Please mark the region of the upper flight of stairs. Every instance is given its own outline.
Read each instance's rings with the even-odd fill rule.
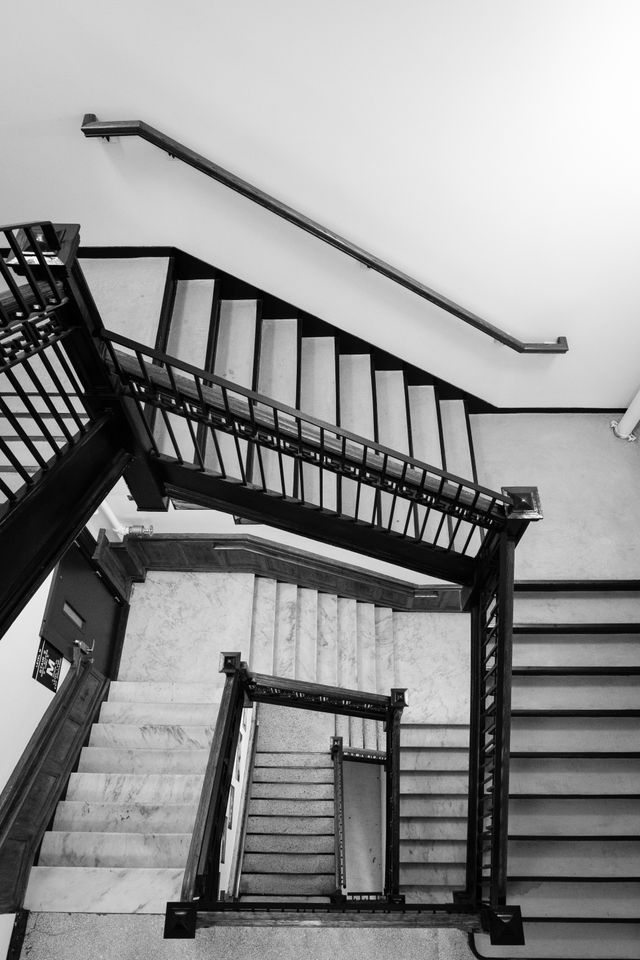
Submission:
[[[481,955],[490,957],[581,958],[630,958],[640,956],[640,754],[640,605],[635,600],[634,623],[614,594],[530,598],[522,595],[516,601],[513,670],[508,882],[508,902],[521,905],[527,946],[520,948],[491,948],[485,935],[474,938]]]

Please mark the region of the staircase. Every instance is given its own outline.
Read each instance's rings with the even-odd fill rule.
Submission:
[[[640,955],[640,914],[637,907],[640,890],[640,754],[637,747],[640,730],[640,606],[633,596],[588,592],[578,594],[551,592],[544,594],[517,594],[514,647],[509,831],[508,902],[521,905],[527,946],[519,948],[491,948],[485,935],[475,935],[476,946],[483,957],[628,959]]]

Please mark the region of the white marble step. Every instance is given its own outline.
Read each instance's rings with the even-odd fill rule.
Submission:
[[[465,748],[455,749],[423,748],[401,746],[400,761],[401,770],[410,771],[469,771],[469,754]]]
[[[424,747],[452,749],[468,748],[469,742],[469,727],[465,725],[419,724],[403,724],[401,726],[401,746],[406,747]]]
[[[472,483],[473,479],[473,467],[464,400],[440,400],[440,407],[442,430],[444,445],[444,462],[446,471]],[[458,528],[453,544],[455,549],[462,551],[471,531],[471,526],[463,521]],[[480,533],[476,530],[466,551],[469,555],[474,555],[481,544]],[[442,543],[442,537],[437,542]]]
[[[378,440],[383,445],[408,455],[410,451],[407,397],[405,390],[404,374],[402,370],[376,370],[375,375],[377,423],[378,429]],[[399,500],[394,501],[391,495],[383,494],[381,499],[382,517],[384,526],[391,525],[391,529],[400,533],[404,532],[409,508],[406,502]]]
[[[48,831],[44,836],[38,861],[38,866],[103,867],[138,867],[185,868],[191,837],[190,833],[176,834],[164,834],[79,832]]]
[[[370,354],[342,354],[339,358],[339,409],[340,425],[349,431],[371,440],[375,440],[374,413],[371,360]],[[357,508],[357,518],[369,523],[373,521],[374,499],[374,490],[362,485],[358,503],[356,481],[341,478],[341,510],[344,515],[353,517]]]
[[[338,614],[337,609],[338,599],[335,594],[319,593],[317,606],[318,614],[317,654],[316,677],[318,683],[335,686],[337,685],[338,629]]]
[[[400,840],[400,857],[401,867],[406,864],[414,865],[419,864],[464,864],[466,856],[466,838],[461,840],[428,838],[424,839],[410,838]]]
[[[510,793],[515,794],[616,794],[631,795],[640,793],[640,761],[610,757],[604,759],[572,758],[512,758],[510,766]]]
[[[435,388],[430,385],[410,385],[407,389],[409,401],[409,409],[413,454],[416,459],[437,468],[442,469],[442,452],[437,398]],[[427,520],[423,538],[428,541],[433,541],[437,534],[440,521],[440,514],[430,513]],[[426,512],[424,508],[418,508],[416,515],[418,525],[415,529],[415,535],[419,535],[425,520]]]
[[[396,680],[395,650],[394,641],[394,620],[393,611],[385,607],[375,607],[375,662],[376,684],[375,689],[378,694],[389,695],[391,688],[395,686]]]
[[[516,591],[514,598],[514,623],[519,624],[572,624],[579,630],[579,624],[606,623],[628,624],[640,622],[640,596],[637,592],[625,594],[618,591],[560,592],[552,590],[548,592],[539,592],[531,593]],[[595,636],[591,635],[590,640],[598,642],[605,640],[606,635]],[[605,642],[616,641],[617,636],[611,636]],[[636,643],[640,639],[636,633]]]
[[[203,776],[187,774],[183,775],[149,774],[71,773],[66,796],[68,800],[133,802],[174,803],[180,804],[198,802],[202,788]]]
[[[640,739],[640,718],[610,717],[516,717],[512,718],[511,739],[511,752],[538,751],[594,751],[612,753],[619,751],[633,752],[637,750]]]
[[[297,319],[292,319],[262,319],[257,391],[290,407],[296,407],[297,394],[298,354]],[[265,481],[267,489],[293,495],[294,462],[290,457],[284,457],[280,465],[277,455],[271,451],[263,451],[261,455]],[[264,481],[258,464],[254,464],[253,481],[260,484]],[[284,492],[282,488],[284,476]]]
[[[77,772],[123,773],[204,774],[209,754],[209,750],[185,749],[133,749],[84,747],[81,753]]]
[[[520,834],[531,835],[577,836],[640,835],[640,811],[636,798],[602,798],[572,799],[552,797],[529,799],[511,799],[509,806],[509,833],[513,836]]]
[[[468,770],[441,773],[435,773],[431,771],[401,771],[401,794],[405,796],[413,794],[446,794],[457,795],[466,797],[468,789]]]
[[[514,634],[513,653],[513,667],[542,665],[549,666],[640,666],[640,634],[616,634],[604,635],[581,633],[567,635],[550,633],[545,635],[523,634],[518,632]]]
[[[273,667],[275,676],[295,678],[296,639],[296,629],[298,590],[297,585],[279,582],[276,591],[276,614]]]
[[[509,875],[521,877],[554,876],[565,878],[571,876],[618,877],[638,876],[640,869],[640,842],[627,838],[623,840],[599,839],[584,841],[558,839],[549,840],[534,839],[530,840],[518,839],[509,841],[508,858]]]
[[[297,602],[295,644],[295,675],[297,680],[316,682],[318,623],[318,590],[299,587],[297,591]]]
[[[640,684],[637,677],[595,676],[554,677],[546,676],[514,676],[512,686],[512,710],[523,709],[636,709],[640,708]]]
[[[204,368],[211,321],[215,280],[209,279],[179,280],[176,285],[176,292],[167,347],[168,354],[199,368]]]
[[[376,692],[376,672],[375,657],[376,637],[375,606],[370,603],[358,602],[356,611],[357,621],[357,665],[358,689],[367,692]],[[360,747],[360,739],[364,749],[370,750],[385,749],[382,737],[379,743],[378,735],[382,733],[381,724],[374,720],[369,719],[361,720],[351,717],[350,722],[351,745]],[[356,743],[356,730],[358,734],[358,742]]]
[[[218,711],[219,703],[194,703],[162,702],[158,703],[142,702],[106,701],[102,705],[100,712],[100,722],[111,724],[121,723],[126,724],[165,724],[187,726],[203,726],[214,724]]]
[[[164,914],[167,901],[179,901],[184,868],[99,868],[93,867],[37,866],[32,868],[23,906],[30,911],[76,913],[137,913]]]
[[[275,580],[263,577],[256,577],[254,586],[253,609],[251,628],[251,637],[250,654],[248,660],[249,668],[254,672],[270,675],[274,675],[274,649],[276,621],[277,585]]]
[[[169,749],[181,748],[198,749],[209,749],[215,725],[188,726],[176,724],[151,724],[97,723],[92,726],[89,743],[90,746],[101,747]]]
[[[302,337],[301,342],[300,371],[300,410],[330,424],[335,424],[337,420],[336,348],[335,337]],[[328,509],[336,509],[336,478],[334,474],[324,471],[321,478],[319,469],[307,463],[303,467],[304,490],[305,500],[320,505],[320,489],[322,481],[322,504]]]
[[[201,703],[214,703],[219,704],[223,685],[219,680],[209,683],[199,682],[127,681],[111,681],[108,698],[110,702],[116,701],[158,703],[165,702],[188,703],[192,704]]]
[[[517,956],[513,947],[491,946],[488,934],[475,935],[475,946],[481,956],[489,958],[532,958],[540,960],[606,960],[611,957],[617,960],[636,960],[640,953],[640,924],[578,922],[572,923],[557,921],[538,923],[524,922],[525,947],[518,948]]]
[[[82,258],[80,263],[105,327],[110,330],[154,348],[160,315],[169,259],[162,257],[138,257],[136,258],[92,259]]]
[[[408,817],[401,819],[400,827],[400,840],[421,840],[425,841],[440,840],[466,841],[467,833],[467,818]]]
[[[400,880],[401,892],[404,885],[412,886],[419,885],[463,888],[465,881],[465,869],[462,864],[454,863],[436,863],[417,862],[413,863],[400,863]],[[445,900],[450,898],[444,897]]]
[[[442,818],[449,819],[453,818],[466,817],[467,813],[467,798],[458,794],[445,795],[441,796],[437,794],[429,795],[420,795],[402,794],[400,800],[400,813],[403,818],[421,817]]]
[[[120,802],[108,802],[77,800],[66,800],[58,803],[52,828],[57,831],[92,831],[112,833],[116,832],[161,834],[166,833],[188,833],[192,831],[197,809],[197,802],[186,804],[171,804]]]
[[[337,661],[337,674],[338,686],[353,689],[358,689],[357,625],[357,600],[339,597],[337,603],[337,636],[338,640]],[[349,717],[336,714],[335,723],[336,736],[342,737],[344,744],[348,744],[350,740],[351,726]]]
[[[627,918],[637,916],[637,905],[640,898],[640,883],[622,882],[599,882],[595,880],[577,883],[574,879],[564,882],[551,882],[511,881],[508,888],[510,901],[520,904],[524,916],[553,917],[574,917]]]

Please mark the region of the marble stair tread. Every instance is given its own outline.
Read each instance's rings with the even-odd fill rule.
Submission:
[[[591,797],[584,799],[563,798],[558,796],[527,799],[511,798],[509,805],[509,831],[512,836],[520,834],[534,835],[581,836],[629,835],[640,836],[640,811],[636,797],[624,798]]]
[[[46,866],[32,867],[24,903],[25,909],[32,911],[76,913],[140,913],[165,914],[167,901],[179,901],[184,868],[117,868]]]
[[[108,702],[131,702],[163,703],[170,702],[196,704],[214,703],[219,704],[223,685],[220,681],[208,683],[202,682],[120,681],[111,681],[109,689]]]
[[[339,597],[337,604],[337,634],[339,639],[337,657],[338,686],[350,689],[358,689],[357,628],[357,600]],[[350,718],[342,715],[335,715],[335,728],[336,736],[342,737],[345,745],[350,742]]]
[[[450,749],[469,748],[469,727],[464,725],[407,724],[401,723],[401,747],[425,747]]]
[[[334,800],[334,788],[333,783],[301,782],[261,782],[254,780],[252,788],[251,799],[265,799],[272,798],[280,800],[309,800],[313,801],[324,800]]]
[[[605,960],[610,957],[616,960],[636,960],[640,953],[640,924],[573,922],[552,921],[528,924],[525,919],[524,930],[526,946],[519,948],[518,957],[542,960]],[[478,955],[489,958],[513,958],[515,954],[513,947],[491,946],[488,934],[476,934],[474,940]]]
[[[462,770],[469,771],[469,753],[467,749],[421,748],[406,747],[402,744],[400,755],[400,766],[403,771],[458,771]]]
[[[514,634],[513,653],[513,666],[517,667],[541,664],[548,666],[601,666],[604,662],[609,666],[637,666],[640,661],[640,634],[613,634],[609,636],[598,634],[538,634],[524,634],[517,632]]]
[[[275,319],[267,318],[262,320],[261,329],[260,352],[258,374],[258,392],[281,402],[291,407],[296,407],[298,366],[298,337],[297,332],[298,322],[296,318]]]
[[[71,773],[66,796],[69,800],[135,802],[193,803],[199,800],[204,776],[194,775],[139,774],[101,773]]]
[[[439,886],[463,889],[466,878],[464,864],[415,862],[417,863],[400,863],[400,881],[401,889],[405,884],[411,886],[416,885]]]
[[[452,818],[422,817],[401,817],[400,824],[400,840],[449,840],[466,841],[467,833],[467,817]]]
[[[413,839],[400,839],[400,864],[429,863],[447,863],[466,864],[466,839],[456,841],[448,839],[438,839],[419,840]]]
[[[583,709],[588,705],[589,709],[640,709],[640,685],[637,677],[593,676],[556,677],[552,676],[514,676],[512,686],[512,709]]]
[[[318,624],[318,590],[299,587],[297,594],[297,603],[295,645],[295,678],[303,681],[315,682],[316,678]]]
[[[536,839],[513,839],[509,841],[508,862],[509,874],[513,876],[609,876],[640,876],[640,841],[627,838],[621,840],[599,839],[583,841],[556,839]]]
[[[331,424],[337,423],[336,348],[334,337],[302,337],[300,348],[300,410]],[[308,502],[320,504],[320,487],[322,481],[322,504],[329,509],[336,509],[336,476],[324,470],[321,475],[319,469],[310,464],[303,464],[304,494]]]
[[[250,807],[249,812],[250,816],[281,817],[333,817],[334,811],[334,799],[327,800],[257,799],[250,801]]]
[[[167,804],[70,800],[58,802],[52,828],[56,831],[91,831],[111,833],[190,833],[193,827],[197,810],[197,802],[186,804]]]
[[[413,454],[416,459],[441,469],[442,465],[442,460],[437,400],[434,386],[429,385],[409,385],[407,389],[411,427]]]
[[[401,818],[418,817],[442,817],[446,818],[459,817],[467,817],[467,799],[466,795],[419,795],[401,794],[400,801],[400,812]]]
[[[250,654],[248,660],[249,667],[252,671],[269,675],[274,675],[274,650],[276,619],[277,584],[275,580],[264,577],[256,577],[254,585],[253,610],[251,630]]]
[[[99,747],[146,748],[189,749],[209,749],[214,730],[214,725],[200,726],[173,724],[151,724],[97,723],[92,726],[89,745]]]
[[[378,694],[387,695],[395,684],[395,657],[393,611],[385,607],[375,607],[375,662],[376,684],[375,689]],[[402,727],[401,742],[404,742],[404,727]]]
[[[467,795],[468,787],[468,770],[448,772],[444,773],[428,771],[401,771],[400,785],[401,795],[420,794],[450,794]]]
[[[247,874],[243,872],[240,884],[240,894],[247,897],[250,893],[263,894],[288,895],[295,899],[297,894],[306,895],[329,895],[335,891],[335,872],[331,870],[325,874],[305,875],[294,873],[287,874],[283,873],[257,873]]]
[[[177,280],[167,348],[167,353],[185,362],[202,369],[205,365],[211,320],[215,281],[210,279]]]
[[[266,814],[253,813],[250,809],[247,821],[247,834],[291,835],[302,836],[309,838],[315,835],[334,837],[334,826],[333,807],[329,813],[314,816],[307,812],[306,807],[304,814],[299,812],[295,815],[277,815],[266,805]]]
[[[510,794],[640,794],[640,761],[609,756],[605,759],[587,758],[512,758],[510,766]]]
[[[301,767],[293,767],[289,766],[283,767],[266,766],[262,767],[254,767],[253,774],[253,784],[268,783],[274,784],[280,782],[288,784],[296,782],[323,784],[333,784],[334,777],[332,767],[328,766],[314,767],[309,766]]]
[[[640,739],[640,717],[516,717],[512,718],[511,733],[511,752],[534,751],[594,751],[610,753],[637,750]]]
[[[332,834],[312,834],[308,835],[251,833],[247,832],[244,849],[245,853],[284,853],[313,854],[334,854],[335,841]]]
[[[341,354],[339,358],[339,413],[340,425],[349,431],[371,440],[375,440],[375,427],[371,361],[371,354]],[[344,477],[341,481],[342,503],[342,514],[355,517],[357,494],[357,483]],[[358,518],[371,522],[374,503],[374,490],[362,486],[358,506]]]
[[[243,874],[298,874],[302,876],[309,874],[330,874],[335,872],[335,861],[333,853],[324,854],[307,851],[302,853],[286,851],[272,852],[245,852],[242,867]]]
[[[251,390],[253,383],[253,364],[256,330],[256,320],[257,302],[253,300],[222,300],[220,306],[219,322],[214,369],[215,374]]]
[[[405,391],[405,382],[403,370],[375,370],[376,406],[378,439],[381,444],[409,455],[410,450],[407,397]],[[383,494],[381,499],[383,524],[398,532],[403,532],[406,524],[408,509],[407,501],[396,500],[389,494]]]
[[[335,594],[319,593],[317,607],[318,619],[316,679],[318,683],[334,686],[337,685],[338,618],[337,607],[338,598]]]
[[[578,883],[574,880],[560,881],[525,881],[510,881],[508,887],[510,900],[520,905],[524,916],[557,917],[575,916],[625,919],[637,915],[637,906],[640,899],[640,883],[627,881],[621,882],[600,882],[595,880]]]
[[[209,750],[185,749],[135,749],[84,747],[81,752],[78,768],[78,772],[110,773],[115,772],[126,773],[204,774],[209,754]]]
[[[473,480],[473,473],[464,400],[457,399],[453,400],[440,400],[440,408],[446,467],[446,471],[469,481]]]
[[[158,323],[160,317],[168,266],[168,257],[137,257],[133,258],[81,258],[80,263],[105,327],[126,337],[135,336],[136,340],[151,347],[155,346]]]
[[[219,703],[189,703],[167,702],[156,703],[142,702],[106,701],[102,705],[98,722],[105,723],[143,724],[152,723],[174,724],[192,726],[205,725],[215,723],[218,711]]]
[[[357,662],[358,688],[363,691],[376,692],[377,679],[376,675],[375,654],[376,641],[375,606],[371,603],[358,602],[356,614],[357,618]],[[385,749],[383,738],[378,742],[379,725],[375,720],[365,719],[360,721],[362,732],[362,745],[364,749],[370,750]],[[359,718],[351,718],[350,727],[352,731]]]
[[[295,678],[295,648],[298,587],[294,584],[278,582],[277,586],[276,599],[276,622],[274,648],[274,672],[276,676]]]
[[[185,868],[191,837],[191,833],[175,834],[78,832],[48,831],[44,836],[38,860],[38,866],[113,867],[140,867]]]

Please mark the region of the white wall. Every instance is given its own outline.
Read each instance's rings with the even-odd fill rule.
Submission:
[[[636,53],[640,6],[632,0],[543,0],[534,5],[503,0],[427,0],[390,5],[382,0],[330,0],[314,5],[288,0],[228,2],[221,0],[112,0],[110,4],[31,0],[28,16],[18,3],[4,8],[1,221],[45,217],[82,223],[84,243],[168,243],[183,247],[499,404],[624,406],[640,383],[637,260],[640,243],[639,128],[634,122],[640,66]],[[82,115],[90,110],[103,119],[144,119],[525,340],[568,335],[572,352],[564,357],[518,356],[196,173],[139,141],[85,141],[78,130]]]

